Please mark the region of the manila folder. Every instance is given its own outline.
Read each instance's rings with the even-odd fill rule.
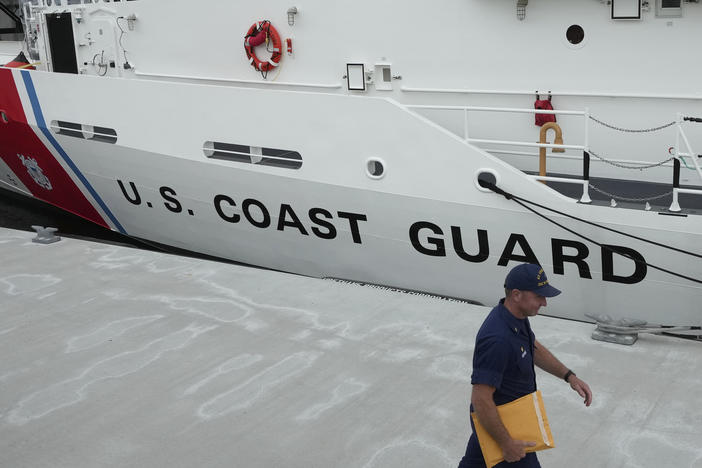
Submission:
[[[541,392],[538,390],[506,404],[497,406],[497,410],[502,422],[513,439],[527,441],[536,442],[536,446],[525,448],[526,452],[533,452],[546,449],[554,448],[555,446],[546,414]],[[504,459],[501,448],[480,423],[474,411],[471,415],[474,423],[476,433],[487,467],[491,468]]]

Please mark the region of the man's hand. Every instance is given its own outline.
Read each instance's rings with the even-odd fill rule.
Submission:
[[[584,398],[585,405],[589,407],[592,401],[592,394],[591,390],[587,384],[576,376],[572,375],[568,378],[568,382],[573,390],[575,390],[580,396]]]
[[[517,462],[526,456],[526,451],[524,450],[528,447],[532,447],[537,446],[535,442],[516,440],[511,438],[501,446],[503,453],[504,459],[509,463]]]

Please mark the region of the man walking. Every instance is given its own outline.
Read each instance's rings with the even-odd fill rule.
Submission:
[[[540,468],[536,454],[524,452],[535,442],[513,439],[499,417],[496,406],[504,404],[536,391],[536,380],[534,365],[559,378],[563,378],[584,400],[585,406],[591,406],[592,394],[589,386],[564,365],[544,346],[536,340],[527,318],[537,315],[540,308],[547,305],[546,298],[556,296],[562,292],[550,285],[542,268],[535,264],[522,264],[513,268],[508,274],[505,281],[505,297],[491,311],[477,334],[473,360],[471,408],[487,431],[501,447],[505,460],[496,466]],[[472,422],[473,432],[468,443],[465,455],[459,464],[459,468],[486,468],[485,463]]]

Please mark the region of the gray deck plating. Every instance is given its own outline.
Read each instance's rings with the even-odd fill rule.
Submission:
[[[48,246],[31,243],[32,233],[0,229],[0,430],[0,466],[23,467],[173,466],[312,467],[454,467],[461,458],[469,431],[467,407],[473,340],[487,309],[444,300],[69,239]],[[593,386],[594,405],[587,409],[564,382],[540,372],[538,376],[558,448],[540,454],[544,467],[641,467],[682,466],[702,467],[702,391],[702,344],[645,334],[633,348],[591,341],[591,325],[538,316],[532,323],[538,338]],[[568,291],[555,300],[568,301]]]
[[[621,208],[638,209],[645,209],[645,200],[634,202],[625,199],[638,199],[655,198],[649,202],[653,210],[667,214],[672,201],[672,184],[658,183],[634,180],[601,178],[592,178],[590,182],[599,189],[615,196]],[[682,210],[681,214],[698,215],[702,213],[702,196],[689,194],[679,194],[679,203]],[[582,186],[560,182],[548,182],[548,185],[562,194],[575,199],[580,199],[582,192]],[[591,188],[589,194],[594,204],[609,205],[612,198]],[[552,176],[572,179],[575,177],[565,174],[548,174]],[[699,189],[698,186],[683,186],[683,188]],[[663,194],[669,193],[669,195],[659,198]]]

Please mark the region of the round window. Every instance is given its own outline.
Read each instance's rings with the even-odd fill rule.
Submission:
[[[0,118],[3,123],[9,123],[9,119],[5,112],[4,111],[0,111]]]
[[[369,158],[366,163],[366,167],[367,175],[371,178],[375,179],[379,179],[383,177],[385,173],[385,166],[382,160],[378,158]]]
[[[571,25],[566,32],[566,37],[568,41],[572,44],[576,45],[581,43],[584,39],[584,31],[582,27],[578,25]]]

